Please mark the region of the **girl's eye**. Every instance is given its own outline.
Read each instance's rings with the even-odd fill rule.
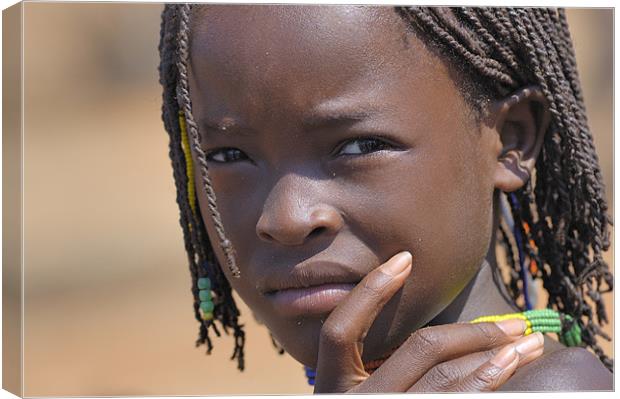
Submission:
[[[234,148],[220,148],[208,152],[206,158],[210,161],[221,163],[225,163],[234,162],[242,160],[248,159],[248,156],[242,151],[238,149]]]
[[[375,138],[361,138],[348,141],[342,146],[337,155],[357,155],[366,154],[390,148],[393,148],[393,146],[386,142],[382,140]]]

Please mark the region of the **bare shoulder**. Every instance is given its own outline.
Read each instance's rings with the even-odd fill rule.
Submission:
[[[545,353],[538,359],[516,371],[514,375],[499,389],[503,391],[598,391],[613,390],[613,374],[602,364],[598,358],[586,349],[577,347],[569,348],[565,347],[556,341],[546,338],[545,343]]]

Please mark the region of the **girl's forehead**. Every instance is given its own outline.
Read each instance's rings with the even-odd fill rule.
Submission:
[[[223,93],[236,98],[241,95],[252,101],[251,95],[275,97],[286,95],[289,100],[312,101],[308,93],[324,98],[341,95],[345,92],[359,92],[356,87],[365,86],[369,92],[379,87],[406,79],[409,73],[437,73],[436,65],[428,65],[429,54],[419,40],[408,31],[407,25],[391,7],[338,6],[227,5],[201,6],[193,12],[191,27],[191,84],[198,92]]]
[[[392,30],[403,34],[405,25],[395,12],[393,7],[373,6],[301,5],[204,5],[193,8],[192,17],[192,30],[212,31],[223,30],[231,34],[233,30],[250,34],[259,33],[268,37],[276,34],[275,38],[279,40],[291,39],[277,36],[281,31],[286,30],[295,37],[314,35],[324,38],[336,39],[332,35],[341,35],[347,32],[358,35],[363,31],[371,32],[373,27],[379,27],[384,30],[388,27],[395,28],[394,23],[399,23],[399,29]],[[357,26],[359,30],[353,28]]]
[[[192,54],[228,58],[237,55],[240,61],[245,57],[256,61],[273,59],[275,63],[289,58],[304,59],[313,58],[319,61],[329,58],[345,57],[352,54],[380,55],[385,58],[391,49],[400,49],[408,38],[406,25],[390,7],[253,5],[236,6],[204,6],[194,13],[192,21]]]

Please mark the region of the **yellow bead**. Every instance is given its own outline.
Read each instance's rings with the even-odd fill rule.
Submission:
[[[182,144],[182,148],[185,156],[186,162],[186,174],[188,178],[188,185],[187,192],[189,203],[193,213],[196,214],[196,204],[194,180],[193,169],[193,165],[189,141],[186,128],[186,124],[183,112],[179,112],[179,125],[181,133]]]
[[[214,317],[212,312],[206,312],[208,313],[203,313],[202,316],[203,320],[206,321],[212,320]]]

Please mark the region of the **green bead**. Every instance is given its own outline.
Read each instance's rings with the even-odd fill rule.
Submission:
[[[561,327],[561,321],[559,320],[535,320],[537,321],[532,321],[532,325],[539,326],[546,326]]]
[[[581,330],[578,324],[574,323],[573,327],[570,332],[571,336],[572,336],[574,341],[575,341],[575,346],[579,345],[582,341],[581,336]]]
[[[200,301],[209,301],[212,299],[211,292],[212,291],[204,289],[199,291],[199,297]]]
[[[211,288],[211,283],[209,278],[207,277],[203,277],[198,279],[198,287],[200,290],[207,289],[205,290],[210,290]]]
[[[561,341],[562,343],[569,347],[577,346],[576,342],[572,334],[568,333],[567,333],[563,335]]]
[[[582,341],[581,334],[581,329],[577,323],[575,323],[570,330],[565,333],[561,336],[561,342],[567,346],[571,347],[580,345]]]
[[[527,317],[531,320],[560,320],[560,318],[553,315],[535,315],[537,316],[533,316]]]
[[[558,321],[558,323],[561,319],[558,317],[547,316],[543,317],[542,316],[538,316],[536,317],[530,317],[529,320],[533,321],[531,322],[544,321]]]
[[[558,325],[558,327],[548,326],[532,326],[532,330],[535,332],[539,332],[544,333],[552,332],[557,333],[561,331],[561,329]]]
[[[213,311],[214,307],[214,305],[212,301],[204,301],[200,303],[200,307],[203,312],[208,313]]]
[[[524,314],[528,319],[545,318],[559,318],[559,316],[558,312],[551,309],[540,309],[536,310],[532,310],[524,312]]]

